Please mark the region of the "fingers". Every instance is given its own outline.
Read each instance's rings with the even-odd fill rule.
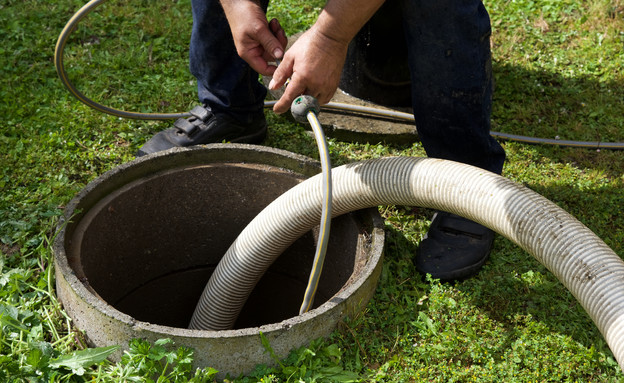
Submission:
[[[287,37],[278,20],[274,18],[268,24],[269,29],[262,29],[257,32],[256,40],[261,45],[253,51],[247,52],[245,59],[254,70],[263,75],[273,75],[277,67],[268,63],[280,59],[284,56],[284,51],[287,44]]]
[[[302,81],[297,81],[295,75],[295,80],[291,79],[283,94],[273,107],[273,111],[278,114],[288,111],[290,107],[293,100],[297,97],[301,95],[306,93],[305,85]]]
[[[293,73],[293,60],[287,56],[280,64],[278,68],[274,71],[273,76],[269,84],[268,88],[271,90],[276,90],[285,85],[285,84],[288,79]]]
[[[333,96],[337,88],[337,83],[321,81],[317,81],[323,78],[322,73],[312,73],[306,76],[307,70],[298,71],[293,71],[293,62],[288,54],[274,73],[271,81],[269,84],[269,90],[275,90],[283,86],[288,82],[283,94],[273,107],[274,112],[278,114],[286,112],[295,98],[303,94],[310,95],[316,98],[320,104],[325,104],[329,102]]]
[[[263,75],[272,75],[276,69],[276,66],[268,63],[280,58],[284,55],[284,51],[278,39],[274,37],[270,31],[267,28],[266,30],[259,32],[257,36],[251,39],[249,44],[239,44],[241,48],[238,52],[239,56],[245,60],[255,71]]]
[[[242,56],[244,60],[246,60],[250,67],[255,71],[263,75],[268,76],[273,75],[277,67],[268,63],[262,56],[254,55],[253,54],[244,57]]]
[[[261,45],[265,52],[271,56],[271,57],[267,59],[281,59],[284,54],[285,43],[283,46],[282,42],[286,38],[284,32],[279,25],[276,19],[273,19],[269,25],[269,28],[263,28],[257,32],[257,40]],[[282,34],[282,41],[279,40],[281,39],[276,36]]]
[[[288,41],[286,34],[278,20],[274,17],[269,23],[269,27],[274,36],[277,38],[283,50],[286,48]],[[281,56],[279,57],[274,56],[273,58],[276,59],[281,59]],[[282,54],[283,56],[283,51]]]
[[[268,22],[266,16],[262,10],[251,2],[240,2],[245,6],[229,8],[228,19],[238,55],[244,60],[257,72],[263,75],[272,75],[276,68],[272,62],[283,57],[285,48],[287,43],[287,36],[276,18]]]
[[[283,86],[290,76],[290,81],[282,96],[275,104],[273,110],[277,113],[282,113],[288,110],[293,100],[300,95],[305,94],[313,96],[322,104],[329,103],[337,88],[345,59],[347,44],[334,44],[330,41],[326,42],[318,34],[308,31],[299,38],[286,53],[283,60],[274,73],[272,80],[269,85],[269,89],[275,90]]]
[[[331,100],[337,88],[330,85],[320,84],[314,86],[312,81],[306,81],[304,77],[300,76],[295,72],[286,87],[283,94],[273,107],[275,113],[280,114],[288,111],[294,99],[301,95],[310,95],[316,98],[319,102],[319,104],[326,104]],[[276,88],[269,88],[273,90],[277,89],[277,85],[273,84]]]

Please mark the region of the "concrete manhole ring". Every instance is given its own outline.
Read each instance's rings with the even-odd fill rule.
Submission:
[[[250,372],[258,364],[272,364],[272,359],[261,344],[260,331],[265,335],[278,356],[285,357],[293,349],[307,344],[313,339],[329,335],[343,317],[356,315],[372,297],[380,275],[384,241],[383,222],[376,209],[366,209],[334,218],[327,257],[314,309],[303,315],[297,314],[314,254],[315,242],[314,229],[297,240],[267,271],[248,300],[233,330],[217,331],[190,330],[186,327],[199,296],[215,266],[238,234],[255,215],[286,190],[320,171],[318,163],[306,157],[280,150],[260,146],[233,144],[214,144],[193,148],[181,148],[140,158],[111,170],[89,184],[68,204],[54,246],[58,297],[77,328],[84,331],[91,346],[121,345],[123,351],[133,337],[153,341],[168,337],[179,345],[195,349],[195,367],[214,367],[224,376]],[[119,360],[121,350],[112,357]]]

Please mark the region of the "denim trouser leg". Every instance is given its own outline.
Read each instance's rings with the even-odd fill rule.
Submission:
[[[492,94],[492,79],[490,41],[491,27],[488,13],[480,0],[402,0],[401,6],[403,11],[412,84],[412,100],[417,129],[428,156],[452,160],[477,166],[500,174],[505,157],[504,149],[489,135]]]
[[[250,122],[252,118],[262,112],[267,89],[258,81],[258,74],[248,66],[246,62],[239,57],[236,51],[228,22],[218,0],[192,0],[193,25],[190,48],[190,70],[197,80],[199,101],[206,104],[216,113],[225,112],[243,122]]]

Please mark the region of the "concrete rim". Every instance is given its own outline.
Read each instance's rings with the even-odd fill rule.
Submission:
[[[196,330],[171,327],[139,321],[117,310],[88,289],[78,278],[69,265],[66,252],[66,234],[69,225],[79,222],[84,213],[76,211],[78,207],[92,207],[99,199],[91,195],[95,189],[99,190],[99,195],[105,194],[119,187],[119,183],[123,176],[124,183],[128,183],[128,177],[135,179],[162,171],[162,164],[171,167],[173,162],[178,166],[186,166],[194,164],[204,164],[208,161],[258,163],[289,169],[308,177],[321,171],[318,162],[304,156],[277,149],[260,146],[240,144],[212,144],[190,148],[178,148],[142,157],[121,165],[107,172],[90,183],[67,205],[64,217],[59,224],[59,231],[53,244],[57,281],[57,295],[70,314],[80,311],[93,310],[95,315],[103,318],[114,325],[125,326],[136,332],[136,336],[154,340],[160,338],[172,338],[179,345],[193,339],[200,340],[210,338],[225,341],[248,336],[257,336],[261,332],[270,339],[283,336],[284,330],[304,325],[308,322],[314,322],[326,314],[330,316],[322,321],[332,322],[331,330],[315,330],[313,339],[320,336],[326,336],[333,331],[339,320],[348,315],[352,315],[360,311],[374,293],[381,270],[384,241],[383,221],[378,214],[369,214],[372,218],[372,225],[369,258],[357,277],[352,276],[342,289],[330,299],[318,307],[304,314],[290,318],[278,323],[265,324],[260,327],[218,331]],[[355,296],[358,302],[348,301]],[[71,315],[78,327],[78,320]],[[74,297],[80,301],[73,303]],[[263,363],[267,361],[260,360],[256,363]]]

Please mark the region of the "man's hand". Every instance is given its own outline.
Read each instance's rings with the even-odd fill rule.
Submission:
[[[337,88],[346,56],[348,45],[357,32],[382,4],[385,0],[328,0],[314,26],[300,37],[284,56],[284,50],[288,41],[284,32],[275,18],[269,23],[260,5],[253,0],[220,0],[228,20],[239,56],[245,60],[254,70],[263,75],[274,75],[269,87],[272,91],[282,86],[290,76],[291,80],[283,95],[273,108],[276,113],[282,113],[288,110],[293,100],[302,93],[314,96],[322,104],[329,102]],[[285,56],[278,69],[268,63],[282,57]]]
[[[267,21],[265,13],[256,2],[248,0],[222,0],[221,2],[228,20],[238,54],[244,60],[256,71],[263,75],[272,75],[277,66],[268,63],[282,57],[287,43],[287,38],[277,19]]]
[[[322,11],[313,27],[301,36],[286,53],[282,62],[275,72],[269,88],[274,90],[284,85],[285,81],[291,76],[290,82],[281,98],[274,106],[274,111],[279,114],[287,111],[293,100],[301,94],[307,94],[315,97],[322,104],[328,103],[331,99],[337,88],[346,56],[348,44],[358,31],[382,4],[385,0],[328,0],[325,7]]]
[[[303,94],[314,96],[322,104],[326,104],[331,100],[337,88],[346,56],[348,42],[342,42],[334,40],[325,35],[317,29],[313,27],[301,36],[286,53],[283,60],[273,75],[269,88],[274,91],[284,85],[286,81],[290,76],[290,81],[284,93],[274,106],[273,110],[277,113],[282,113],[286,112],[295,98]]]

